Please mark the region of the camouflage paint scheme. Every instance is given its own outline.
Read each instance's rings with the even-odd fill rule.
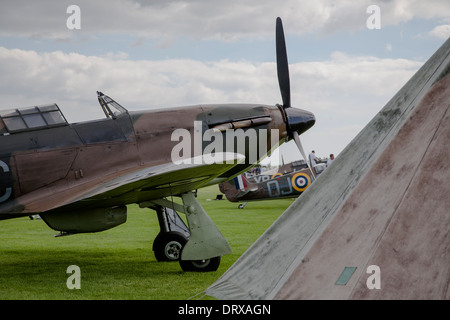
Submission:
[[[225,195],[228,201],[233,202],[242,202],[286,198],[293,198],[297,197],[305,191],[310,185],[314,179],[309,168],[285,174],[277,173],[271,176],[262,175],[246,178],[243,174],[241,178],[246,180],[246,184],[245,188],[239,189],[236,185],[235,181],[237,178],[219,184],[220,191]]]
[[[194,121],[202,121],[204,131],[217,125],[261,117],[270,117],[271,121],[266,124],[248,127],[256,130],[263,129],[279,129],[280,144],[287,139],[286,115],[283,109],[277,106],[249,105],[201,105],[197,106],[139,112],[125,112],[114,119],[110,118],[73,124],[52,128],[45,128],[9,134],[0,136],[0,159],[5,167],[1,172],[0,194],[4,196],[9,189],[10,195],[0,203],[0,219],[14,218],[39,213],[54,213],[119,206],[179,194],[205,186],[214,178],[229,179],[254,165],[250,163],[228,165],[222,164],[182,166],[174,166],[171,160],[171,151],[178,141],[171,141],[171,133],[178,128],[184,128],[193,133]],[[295,108],[296,116],[305,120],[294,128],[300,133],[305,131],[314,124],[314,116],[306,111]],[[270,145],[270,135],[267,142],[268,148],[277,147]]]
[[[300,145],[298,136],[314,125],[316,119],[312,113],[291,107],[287,56],[281,19],[277,18],[276,30],[277,64],[278,77],[283,104],[274,106],[242,104],[203,105],[137,112],[129,112],[108,96],[98,91],[98,99],[107,119],[68,124],[56,104],[0,112],[0,220],[32,215],[38,213],[51,228],[61,231],[61,235],[107,230],[126,222],[126,205],[134,203],[156,211],[161,230],[153,245],[157,260],[179,260],[183,271],[215,271],[220,263],[220,256],[232,252],[229,244],[195,198],[192,190],[227,180],[247,170],[286,140],[293,139]],[[225,162],[197,161],[206,149],[212,153],[209,140],[204,139],[205,132],[213,133],[217,140],[217,152],[226,152]],[[176,130],[186,133],[189,148],[176,149],[185,161],[174,161],[173,152],[180,142],[172,137]],[[230,131],[244,133],[234,139],[248,142],[240,149],[237,142],[232,149],[228,145],[227,138]],[[181,207],[168,199],[179,195],[184,203]],[[182,221],[176,211],[185,213],[189,228]],[[248,132],[256,135],[256,141],[244,136]],[[220,149],[220,138],[223,145]],[[267,146],[262,150],[255,150]]]

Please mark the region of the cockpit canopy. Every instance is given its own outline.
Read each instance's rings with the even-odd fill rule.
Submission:
[[[38,129],[64,126],[68,125],[67,121],[56,103],[50,105],[46,105],[10,110],[4,110],[0,111],[0,134],[5,135],[19,132],[30,131]]]
[[[69,124],[57,104],[51,104],[49,105],[45,105],[6,110],[0,110],[0,135],[8,135],[14,133],[30,131],[41,129],[65,126]],[[128,114],[127,110],[111,98],[98,91],[98,100],[105,114],[108,119],[114,119],[123,114]]]
[[[108,96],[103,94],[102,92],[97,91],[98,99],[99,102],[107,118],[109,118],[116,119],[119,115],[123,114],[127,114],[128,112],[127,110],[114,100]]]

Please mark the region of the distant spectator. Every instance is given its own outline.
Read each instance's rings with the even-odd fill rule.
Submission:
[[[327,168],[334,160],[335,159],[334,154],[330,154],[330,156],[328,160],[327,161]]]
[[[309,155],[310,166],[314,173],[316,174],[315,168],[314,168],[317,163],[315,162],[320,160],[316,157],[315,152],[313,149],[312,151]]]

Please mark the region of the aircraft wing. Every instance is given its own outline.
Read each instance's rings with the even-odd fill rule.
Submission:
[[[236,196],[237,200],[238,199],[248,194],[250,192],[255,191],[258,189],[254,189],[250,190],[240,191]]]
[[[239,192],[236,196],[236,198],[240,198],[246,195],[250,192],[254,192],[258,190],[259,189],[258,186],[249,186],[251,187],[247,187],[244,189],[239,190]]]
[[[57,185],[47,186],[0,205],[0,219],[5,219],[17,214],[25,215],[53,210],[81,209],[87,207],[113,206],[117,205],[140,202],[164,197],[194,190],[205,185],[209,181],[215,178],[245,160],[244,155],[233,153],[224,153],[222,163],[204,163],[200,158],[191,158],[180,164],[168,163],[147,167],[89,181],[72,187],[63,185],[68,183],[62,180]]]

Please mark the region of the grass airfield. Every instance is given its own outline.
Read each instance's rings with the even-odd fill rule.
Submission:
[[[198,190],[198,200],[229,242],[234,253],[222,257],[221,263],[217,272],[201,273],[184,273],[177,262],[157,262],[152,252],[152,243],[159,231],[156,213],[148,209],[141,209],[136,205],[129,206],[127,223],[100,233],[74,235],[56,238],[52,236],[58,232],[51,229],[41,220],[31,220],[27,217],[0,221],[0,300],[48,300],[97,299],[180,300],[188,299],[202,292],[226,271],[247,248],[281,215],[294,199],[287,199],[253,202],[248,203],[245,209],[238,209],[238,204],[223,200],[212,200],[220,193],[216,185]],[[70,274],[66,269],[71,265],[76,265],[80,268],[81,278],[81,289],[68,289],[66,282]]]

